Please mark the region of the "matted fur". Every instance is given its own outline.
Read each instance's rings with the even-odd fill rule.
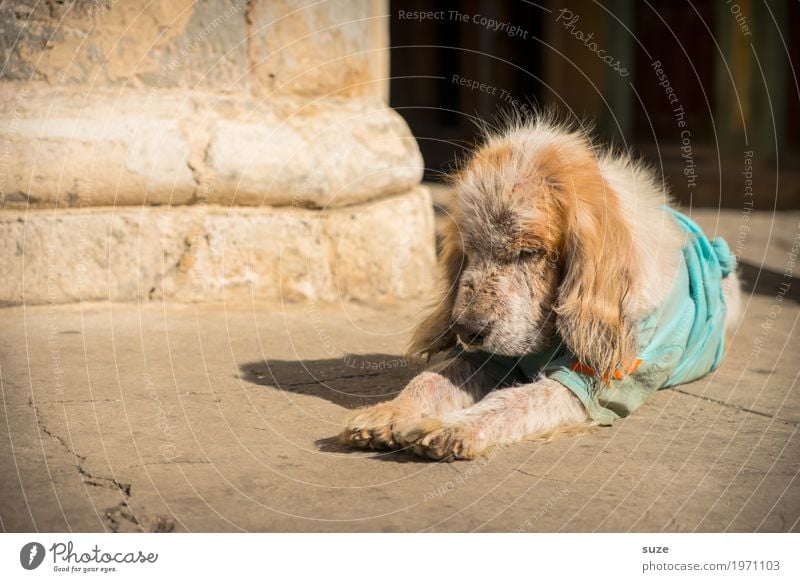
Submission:
[[[458,289],[458,283],[464,263],[464,256],[458,230],[453,219],[448,217],[442,230],[441,251],[438,265],[440,281],[439,282],[440,292],[435,306],[421,323],[417,325],[413,334],[410,351],[418,355],[431,355],[445,351],[455,346],[456,341],[452,326],[452,311]]]
[[[466,351],[477,350],[518,357],[548,344],[557,332],[577,358],[600,374],[608,374],[635,361],[637,321],[665,301],[678,267],[685,237],[664,209],[670,202],[664,186],[649,168],[624,154],[597,147],[586,130],[546,115],[532,118],[512,117],[499,132],[486,130],[484,144],[452,176],[454,195],[443,231],[439,297],[413,334],[410,352],[429,356],[449,351],[459,343]],[[406,447],[421,455],[433,458],[472,458],[496,445],[562,432],[588,421],[583,405],[566,387],[545,377],[529,384],[495,390],[465,359],[451,358],[413,379],[394,401],[354,412],[342,437],[349,444],[379,448]],[[726,328],[739,321],[739,284],[734,274],[723,285],[728,305]],[[453,329],[475,329],[467,341]]]

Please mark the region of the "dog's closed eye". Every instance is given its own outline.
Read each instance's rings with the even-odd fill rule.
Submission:
[[[526,248],[520,248],[518,257],[520,261],[524,261],[537,260],[543,257],[547,253],[546,249],[539,247],[530,247]]]

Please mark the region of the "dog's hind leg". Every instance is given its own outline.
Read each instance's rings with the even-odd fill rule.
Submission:
[[[451,358],[435,365],[413,378],[405,388],[392,400],[354,411],[347,420],[345,429],[341,435],[342,442],[364,448],[380,449],[398,447],[393,435],[393,427],[432,414],[439,415],[470,406],[483,397],[491,387],[482,372],[476,370],[468,361],[458,358]]]
[[[741,282],[737,274],[734,272],[722,281],[722,287],[726,305],[725,331],[729,333],[733,332],[740,322],[742,315],[742,299]]]

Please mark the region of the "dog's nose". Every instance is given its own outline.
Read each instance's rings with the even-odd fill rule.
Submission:
[[[488,319],[484,318],[477,318],[455,323],[454,328],[455,332],[464,343],[477,345],[482,343],[490,333],[492,325]]]

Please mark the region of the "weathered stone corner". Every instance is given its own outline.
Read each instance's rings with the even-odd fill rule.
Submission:
[[[318,210],[287,207],[248,208],[219,206],[86,208],[0,212],[0,300],[4,304],[36,304],[102,300],[121,301],[175,300],[180,301],[258,300],[283,302],[354,300],[372,304],[385,300],[419,297],[430,290],[434,256],[432,207],[428,190],[420,185],[409,192],[347,207]]]
[[[0,83],[0,304],[35,304],[79,301],[216,300],[322,301],[355,300],[370,303],[421,296],[429,290],[434,259],[433,215],[428,190],[420,186],[424,161],[404,120],[388,106],[388,2],[351,2],[343,0],[304,5],[263,0],[224,0],[212,3],[152,1],[0,8],[10,46]]]

